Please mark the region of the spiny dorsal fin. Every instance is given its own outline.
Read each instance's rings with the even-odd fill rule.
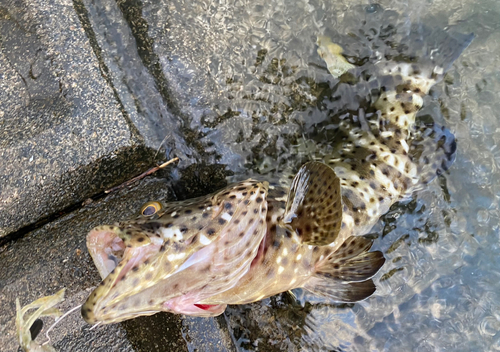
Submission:
[[[283,220],[284,224],[289,224],[292,228],[296,230],[304,243],[312,245],[326,245],[334,242],[340,230],[342,215],[342,209],[340,181],[333,170],[325,164],[318,162],[310,162],[303,165],[293,180],[289,195]]]

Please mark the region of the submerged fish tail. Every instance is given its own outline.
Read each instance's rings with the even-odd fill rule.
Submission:
[[[439,173],[447,169],[454,159],[455,141],[450,132],[436,126],[430,128],[436,138],[423,138],[430,127],[419,128],[415,133],[415,118],[423,103],[423,99],[433,85],[440,81],[453,62],[470,43],[474,35],[460,35],[439,31],[436,35],[438,39],[428,40],[423,34],[418,32],[408,39],[412,41],[406,45],[416,47],[410,56],[419,58],[413,63],[385,61],[374,64],[376,73],[368,83],[371,91],[375,91],[373,109],[357,116],[347,115],[341,118],[337,135],[333,141],[333,151],[328,155],[319,159],[329,165],[340,179],[342,191],[343,219],[340,238],[348,238],[350,234],[363,235],[369,230],[382,214],[388,211],[389,207],[399,200],[406,197],[422,184],[430,181]]]

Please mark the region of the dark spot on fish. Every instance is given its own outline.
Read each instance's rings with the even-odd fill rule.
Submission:
[[[220,218],[219,217],[218,222],[220,225],[224,225],[226,222],[226,220],[222,218]]]
[[[214,229],[211,228],[207,230],[206,233],[210,236],[214,235],[216,232]]]
[[[231,199],[235,199],[236,198],[236,194],[235,196],[234,194],[229,197]],[[228,204],[227,202],[226,205]]]
[[[249,226],[252,222],[253,224],[254,219],[252,218],[250,218],[248,222]]]
[[[241,215],[246,216],[248,212],[246,211],[245,211],[241,213],[243,214]]]
[[[263,198],[261,197],[257,197],[255,201],[258,203],[261,203],[263,200]]]
[[[235,219],[234,222],[235,224],[239,224],[240,222],[240,220],[239,219]]]
[[[254,214],[257,214],[258,213],[258,209],[256,208],[253,210]]]
[[[238,236],[240,237],[240,238],[244,236],[245,233],[244,232],[240,232]]]
[[[207,218],[209,215],[209,213],[208,212],[204,212],[202,216],[203,218]]]
[[[131,270],[135,272],[136,272],[140,269],[139,268],[138,266],[134,266],[134,268],[133,266]]]
[[[178,288],[179,284],[174,284],[173,289],[176,290]]]
[[[244,204],[247,205],[250,203],[250,199],[249,201],[248,199],[244,201]]]

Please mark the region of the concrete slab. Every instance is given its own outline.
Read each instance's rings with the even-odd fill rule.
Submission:
[[[37,222],[127,179],[151,167],[156,151],[162,143],[173,153],[182,158],[183,162],[189,163],[189,149],[177,132],[179,123],[169,110],[140,61],[127,46],[120,46],[132,59],[122,61],[134,63],[122,69],[109,59],[114,54],[103,55],[103,50],[114,50],[111,46],[96,39],[88,14],[82,3],[69,1],[18,0],[7,2],[0,11],[0,164],[0,238]],[[132,36],[124,32],[120,39],[125,41]]]
[[[0,237],[19,229],[59,210],[76,203],[116,182],[113,178],[124,179],[141,167],[135,164],[137,151],[132,149],[139,137],[129,125],[114,96],[113,91],[102,78],[102,72],[76,15],[70,3],[52,3],[42,6],[36,2],[12,1],[2,9],[3,15],[0,19],[0,34],[2,41],[0,56],[0,114],[0,211]],[[129,167],[122,168],[125,154],[133,159],[127,161]]]

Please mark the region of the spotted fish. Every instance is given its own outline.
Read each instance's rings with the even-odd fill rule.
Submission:
[[[242,304],[256,301],[287,290],[302,287],[314,293],[342,302],[355,302],[369,297],[376,289],[371,278],[385,262],[380,251],[369,252],[372,241],[362,237],[393,204],[428,182],[452,163],[456,149],[454,137],[448,130],[434,125],[415,128],[415,115],[422,106],[424,97],[471,41],[473,36],[450,35],[420,64],[384,62],[376,62],[377,78],[363,83],[380,91],[374,102],[372,115],[346,116],[340,119],[330,152],[302,166],[293,179],[289,188],[251,178],[204,197],[172,203],[151,202],[144,205],[137,217],[111,226],[105,225],[94,228],[87,237],[87,246],[103,281],[90,295],[80,311],[88,323],[111,323],[163,311],[199,316],[213,316],[221,314],[228,304]],[[331,55],[340,55],[338,48],[334,50]]]

